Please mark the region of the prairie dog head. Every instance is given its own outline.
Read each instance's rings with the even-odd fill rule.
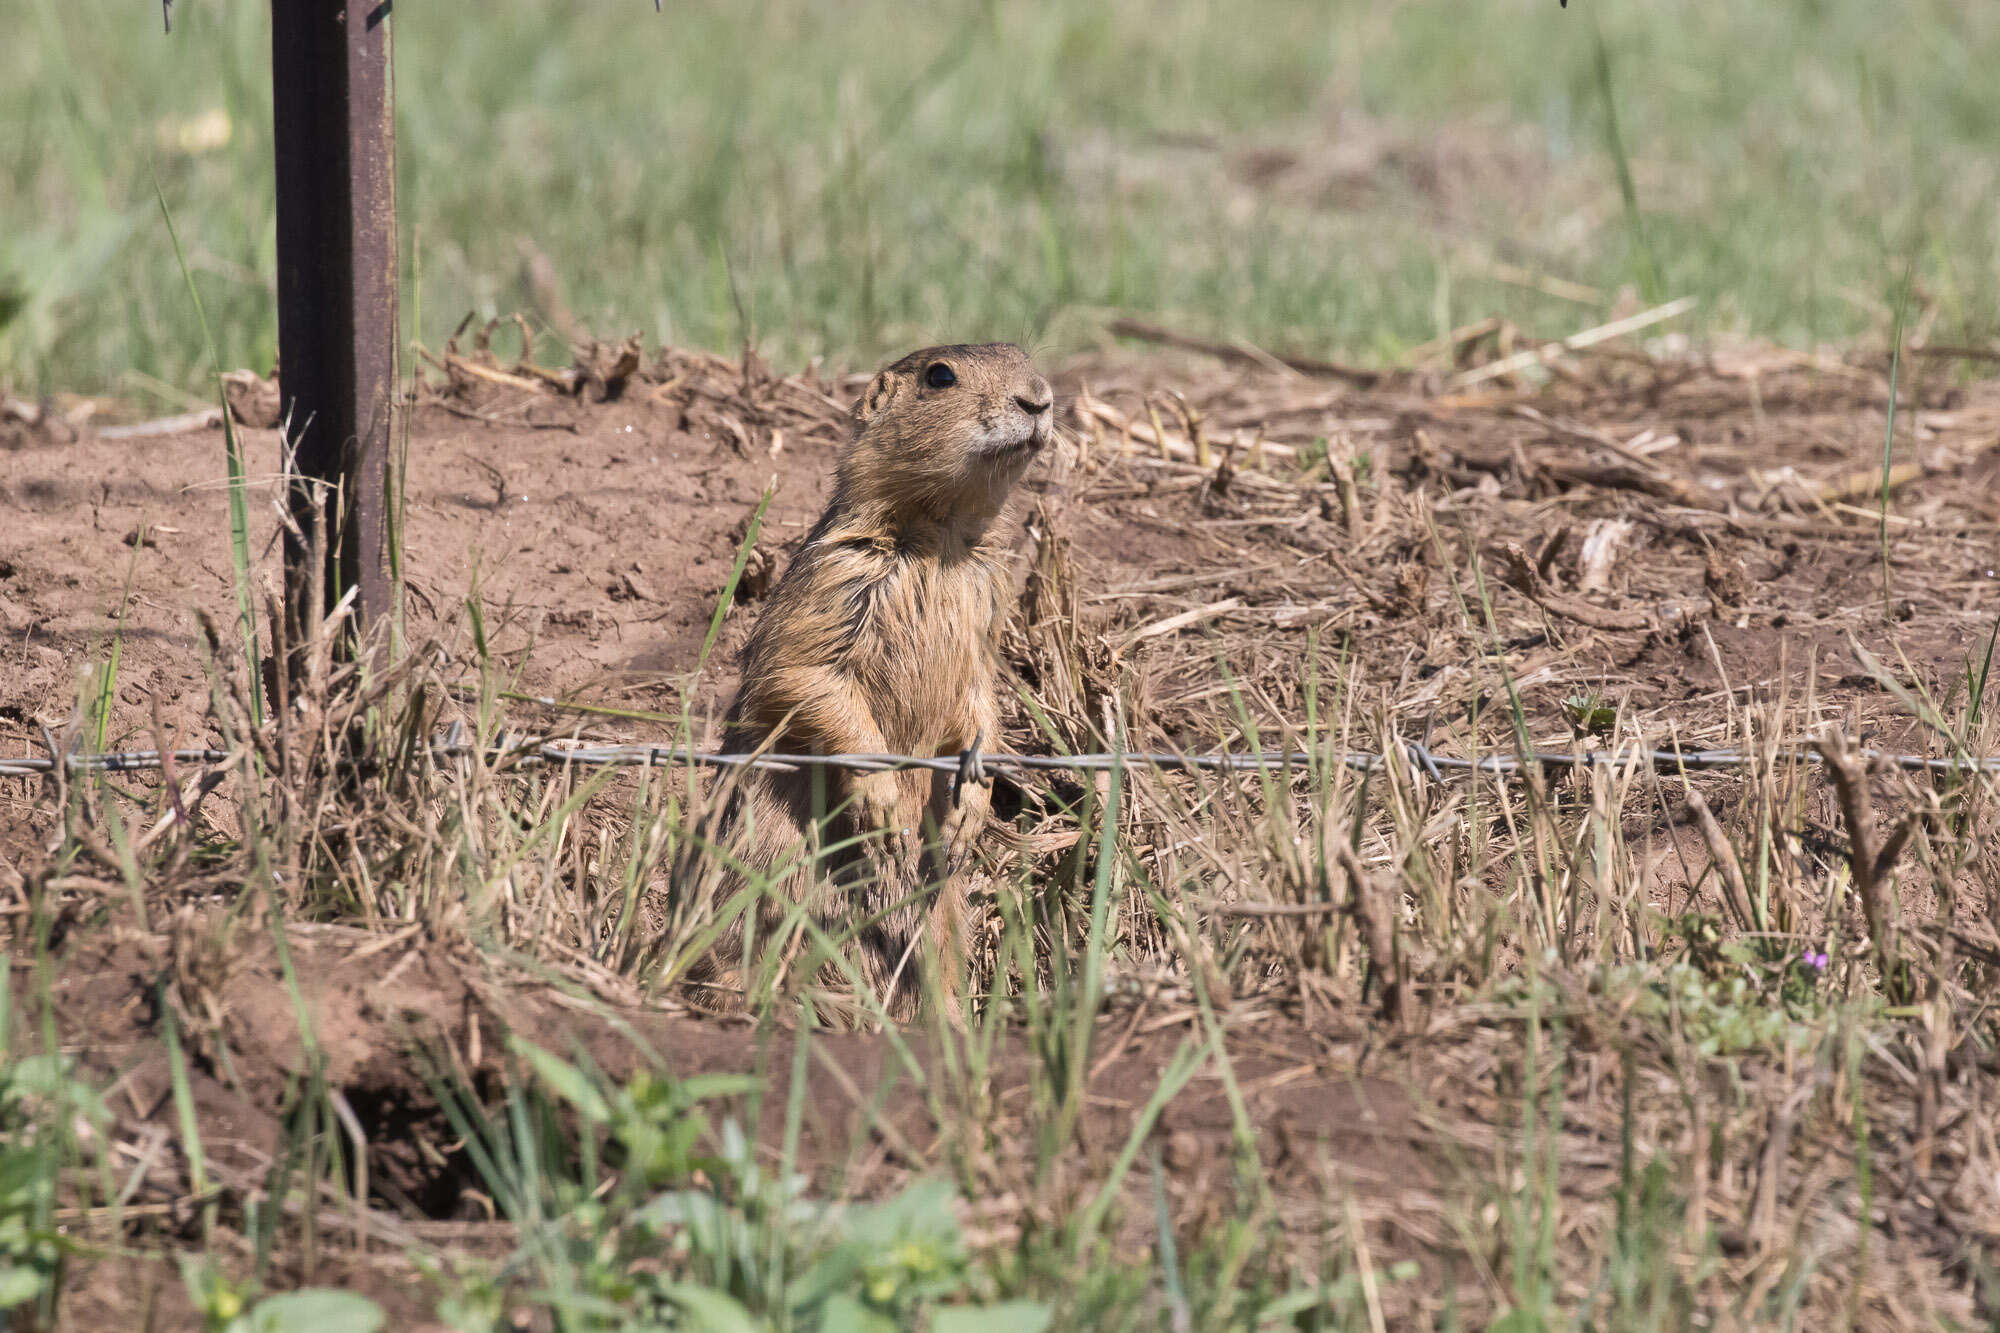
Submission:
[[[910,354],[879,371],[854,406],[855,435],[841,462],[842,486],[855,497],[898,510],[916,509],[933,517],[977,518],[997,513],[1015,482],[1052,436],[1053,390],[1017,345],[996,343],[931,347]]]

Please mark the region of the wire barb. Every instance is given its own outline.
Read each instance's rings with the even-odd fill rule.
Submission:
[[[964,786],[968,783],[986,784],[989,780],[979,748],[983,742],[984,736],[983,730],[976,733],[970,745],[960,753],[958,770],[953,780],[951,791],[952,804],[955,809],[960,805]]]

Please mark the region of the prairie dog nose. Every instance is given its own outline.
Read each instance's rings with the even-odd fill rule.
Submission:
[[[1015,400],[1019,406],[1031,416],[1037,416],[1049,410],[1053,403],[1053,394],[1045,382],[1037,380],[1030,388],[1030,394],[1015,394]]]

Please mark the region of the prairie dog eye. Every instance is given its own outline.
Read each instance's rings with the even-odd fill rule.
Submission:
[[[934,362],[924,371],[924,384],[933,389],[946,389],[956,384],[957,377],[953,369],[945,362]]]

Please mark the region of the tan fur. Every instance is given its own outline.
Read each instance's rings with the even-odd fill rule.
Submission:
[[[741,688],[728,719],[726,750],[948,756],[997,738],[997,641],[1009,579],[1002,516],[1014,484],[1051,436],[1052,389],[1017,346],[988,344],[923,349],[881,370],[853,408],[854,435],[840,458],[833,497],[773,593],[744,651]],[[968,783],[954,808],[949,775],[928,772],[870,773],[822,770],[820,774],[755,771],[746,776],[728,820],[733,851],[762,872],[807,863],[808,849],[865,837],[866,845],[820,858],[824,874],[784,873],[784,891],[836,931],[886,912],[859,936],[858,971],[900,1017],[913,1010],[920,973],[929,971],[952,1006],[962,991],[967,902],[958,869],[990,806],[986,788]],[[933,388],[926,376],[942,362],[957,383]],[[932,886],[935,897],[888,910],[915,890]],[[821,825],[814,812],[836,812]]]

